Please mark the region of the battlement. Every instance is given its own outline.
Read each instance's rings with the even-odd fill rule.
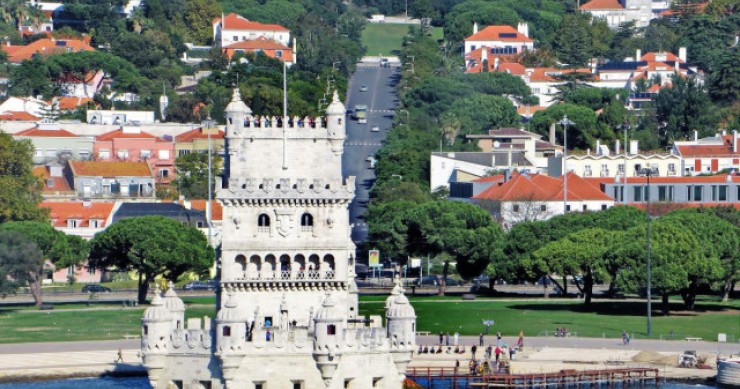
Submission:
[[[294,179],[286,178],[275,179],[271,178],[235,177],[230,177],[223,189],[216,196],[223,202],[233,199],[289,199],[293,201],[309,201],[317,199],[341,199],[350,201],[355,191],[355,177],[351,176],[343,179],[334,179],[326,180],[322,178],[307,179],[303,178]]]
[[[237,137],[242,134],[240,130],[252,132],[258,130],[283,130],[291,129],[314,130],[321,130],[326,131],[327,118],[323,117],[316,117],[312,118],[307,116],[302,118],[297,116],[291,117],[259,116],[252,116],[250,115],[246,117],[241,126],[237,126],[231,125],[226,127],[229,129],[227,135]]]

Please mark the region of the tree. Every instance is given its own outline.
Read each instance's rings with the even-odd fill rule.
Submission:
[[[576,124],[568,126],[568,144],[569,148],[579,148],[581,149],[592,148],[598,138],[607,143],[614,139],[614,134],[602,134],[602,130],[597,125],[597,119],[594,111],[586,107],[570,104],[557,104],[549,107],[545,110],[536,112],[530,123],[530,127],[533,132],[546,136],[548,136],[550,125],[559,122],[565,114],[571,122]],[[563,126],[558,124],[556,127],[556,136],[559,143],[562,144],[563,138]]]
[[[686,79],[674,75],[671,88],[662,88],[654,99],[654,103],[656,111],[656,120],[665,123],[666,134],[663,143],[668,145],[672,141],[692,137],[693,131],[698,130],[700,136],[707,136],[714,133],[717,122],[715,110],[704,88],[693,78]]]
[[[43,278],[44,264],[47,260],[56,268],[64,268],[81,263],[87,258],[88,250],[87,242],[78,236],[68,235],[53,228],[49,223],[33,221],[21,221],[0,224],[0,231],[5,231],[17,233],[23,235],[26,239],[34,244],[41,254],[39,266],[35,260],[25,262],[28,266],[24,280],[28,283],[30,291],[34,298],[36,307],[43,303],[41,291],[41,282]]]
[[[222,10],[218,2],[214,0],[186,0],[185,11],[183,16],[185,24],[188,26],[188,37],[198,44],[206,44],[212,41],[213,37],[213,28],[212,21],[222,14]]]
[[[468,134],[478,134],[485,133],[490,129],[516,125],[520,121],[515,108],[508,98],[501,96],[493,96],[489,95],[475,94],[473,96],[455,101],[446,112],[458,120],[461,126],[458,132],[459,136],[464,136]]]
[[[37,207],[41,200],[41,180],[32,173],[32,164],[33,146],[30,140],[16,140],[9,134],[0,131],[0,223],[19,220],[47,220],[48,210]]]
[[[173,186],[176,185],[180,194],[189,199],[202,199],[207,198],[208,192],[208,153],[193,152],[179,157],[175,161],[175,165],[177,173],[177,177]],[[214,181],[211,182],[211,190],[214,190],[214,182],[218,171],[222,163],[221,157],[212,153],[212,157],[211,176]]]
[[[23,235],[17,232],[0,230],[0,293],[3,297],[14,292],[25,283],[30,286],[39,282],[36,276],[42,272],[44,260],[42,254],[35,244]]]
[[[716,67],[710,78],[711,86],[709,92],[714,101],[725,104],[731,104],[740,100],[740,69],[737,64],[740,63],[740,48],[736,47],[727,50],[720,56]]]
[[[179,276],[188,271],[200,273],[206,272],[213,264],[215,256],[213,248],[209,247],[205,236],[196,228],[184,225],[175,220],[157,216],[147,216],[120,220],[95,236],[90,242],[91,248],[90,256],[91,264],[99,268],[115,267],[123,271],[136,271],[138,275],[138,303],[145,303],[149,284],[159,275],[169,280],[176,281]]]
[[[573,67],[586,65],[591,57],[592,51],[592,45],[589,28],[589,22],[590,16],[584,13],[580,13],[573,15],[568,14],[563,16],[563,20],[560,27],[557,31],[553,43],[553,47],[557,56],[561,61]]]

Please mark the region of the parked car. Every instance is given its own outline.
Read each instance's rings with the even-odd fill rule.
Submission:
[[[390,65],[388,58],[382,58],[380,63],[381,65],[381,67],[389,67]]]
[[[87,284],[82,287],[81,291],[84,293],[94,293],[107,292],[111,292],[111,288],[99,285],[100,284]]]
[[[360,85],[359,91],[362,92],[366,92],[368,91],[368,87],[366,85],[362,85],[361,87]]]
[[[437,276],[433,276],[427,275],[429,276],[424,276],[417,280],[417,285],[422,286],[437,286],[439,282]]]
[[[183,290],[215,290],[219,283],[215,280],[209,280],[207,281],[193,281],[188,283],[183,286]]]
[[[379,126],[374,126],[371,128],[371,132],[379,132],[380,130]]]

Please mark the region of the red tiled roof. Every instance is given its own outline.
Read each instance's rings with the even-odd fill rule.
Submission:
[[[115,204],[111,202],[94,202],[86,205],[82,202],[60,202],[44,201],[38,206],[50,209],[50,217],[55,227],[67,227],[67,222],[71,219],[80,221],[76,227],[89,227],[89,220],[102,220],[98,227],[105,227],[105,222],[109,217],[114,208]]]
[[[517,29],[507,25],[498,25],[496,26],[488,26],[481,30],[479,32],[465,38],[465,41],[493,41],[516,42],[534,42],[532,39],[517,31]]]
[[[517,113],[520,115],[532,115],[537,112],[546,109],[546,107],[540,106],[528,106],[525,105],[517,107]]]
[[[60,128],[58,129],[44,129],[37,127],[33,127],[14,134],[16,136],[42,137],[78,137],[78,135],[66,130]]]
[[[731,146],[723,145],[678,145],[677,147],[679,154],[683,157],[700,157],[704,156],[708,157],[713,156],[736,157],[740,157],[740,152],[734,153]]]
[[[530,175],[514,173],[509,181],[489,188],[472,198],[477,199],[484,199],[500,201],[556,201],[563,200],[563,177],[551,177],[539,174]],[[613,201],[613,199],[604,193],[598,188],[573,173],[568,173],[568,199],[575,201],[594,200],[600,200]]]
[[[244,40],[236,42],[224,47],[224,49],[233,50],[241,49],[246,50],[283,50],[288,51],[292,49],[276,41],[267,38],[263,36],[257,38],[252,40]]]
[[[481,183],[502,181],[506,178],[505,177],[504,175],[496,175],[492,176],[488,176],[477,179],[472,181],[473,182]]]
[[[641,57],[639,61],[654,62],[667,62],[665,61],[673,62],[678,61],[684,63],[680,58],[672,53],[668,52],[648,52]],[[659,56],[665,56],[665,59],[659,60],[656,58]]]
[[[220,203],[215,200],[211,200],[211,206],[212,220],[222,220],[223,216],[223,209]],[[206,209],[207,200],[190,200],[192,209],[204,211],[205,213]]]
[[[74,110],[81,106],[86,104],[94,99],[87,97],[76,97],[60,96],[55,98],[59,104],[59,109],[67,111]]]
[[[593,0],[580,6],[580,10],[588,11],[593,10],[620,10],[625,8],[618,0]]]
[[[235,13],[230,13],[223,18],[223,20],[219,19],[214,19],[214,24],[222,21],[222,30],[250,30],[273,31],[290,31],[286,28],[276,24],[267,24],[251,21]]]
[[[86,161],[69,161],[70,167],[74,176],[92,176],[115,177],[151,177],[152,173],[149,165],[145,162],[108,162]]]
[[[0,49],[4,50],[8,55],[8,62],[14,63],[18,63],[32,58],[34,54],[38,53],[42,55],[48,55],[61,54],[69,52],[90,51],[96,51],[93,47],[89,45],[88,40],[70,39],[64,39],[56,40],[45,38],[33,42],[24,46],[1,45]]]
[[[176,136],[175,141],[178,143],[186,142],[190,142],[195,139],[207,139],[208,137],[207,132],[204,132],[202,128],[197,128],[192,130],[191,130]],[[224,131],[218,129],[218,132],[210,135],[211,139],[224,139]]]
[[[24,111],[7,111],[7,112],[0,114],[0,121],[36,121],[41,119],[33,115]]]
[[[728,178],[732,183],[740,183],[740,176],[736,175],[730,176],[723,174],[724,175],[702,176],[686,176],[664,177],[650,177],[650,183],[654,184],[689,183],[721,183],[728,182]],[[634,183],[647,184],[647,177],[641,177],[628,177],[628,184]],[[613,178],[610,182],[614,182]]]
[[[564,69],[552,68],[541,67],[537,68],[532,68],[529,76],[530,82],[554,82],[559,80],[556,77],[557,74],[576,73],[586,73],[591,74],[591,69],[586,68],[580,69]]]
[[[47,192],[56,192],[73,191],[69,184],[65,177],[51,177],[48,168],[44,166],[37,166],[32,169],[33,174],[41,179],[43,184],[42,191]],[[48,185],[50,183],[53,185]]]
[[[118,129],[96,136],[96,141],[111,141],[115,139],[155,139],[158,141],[166,141],[163,139],[148,133],[142,131],[133,133],[124,133],[124,129]]]

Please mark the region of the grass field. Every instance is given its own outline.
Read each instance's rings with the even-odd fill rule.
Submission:
[[[403,24],[369,23],[364,28],[361,41],[367,49],[366,55],[371,56],[375,56],[382,55],[386,56],[391,55],[397,55],[401,47],[403,37],[407,34],[409,25]],[[432,34],[437,39],[441,39],[443,34],[442,28],[436,27],[432,27]]]
[[[528,336],[544,335],[544,331],[553,331],[557,327],[567,327],[571,333],[588,337],[619,337],[622,330],[626,330],[639,339],[645,337],[644,303],[628,301],[594,302],[588,311],[581,302],[569,300],[505,300],[482,299],[468,302],[454,296],[444,298],[434,297],[410,297],[417,314],[417,327],[419,331],[460,333],[466,335],[478,334],[484,330],[482,319],[495,319],[492,331],[511,336],[523,331]],[[144,307],[125,308],[102,304],[88,307],[84,304],[56,305],[54,311],[39,311],[22,307],[0,309],[0,343],[121,339],[126,335],[139,334]],[[740,338],[740,301],[735,300],[728,304],[710,301],[698,302],[696,312],[681,311],[678,303],[671,307],[675,310],[672,316],[664,317],[655,312],[653,322],[653,338],[664,336],[673,331],[677,339],[689,336],[715,341],[718,332],[727,333],[730,341],[737,342]],[[215,297],[185,297],[188,317],[215,317]],[[361,296],[360,311],[362,315],[383,315],[385,296]]]

